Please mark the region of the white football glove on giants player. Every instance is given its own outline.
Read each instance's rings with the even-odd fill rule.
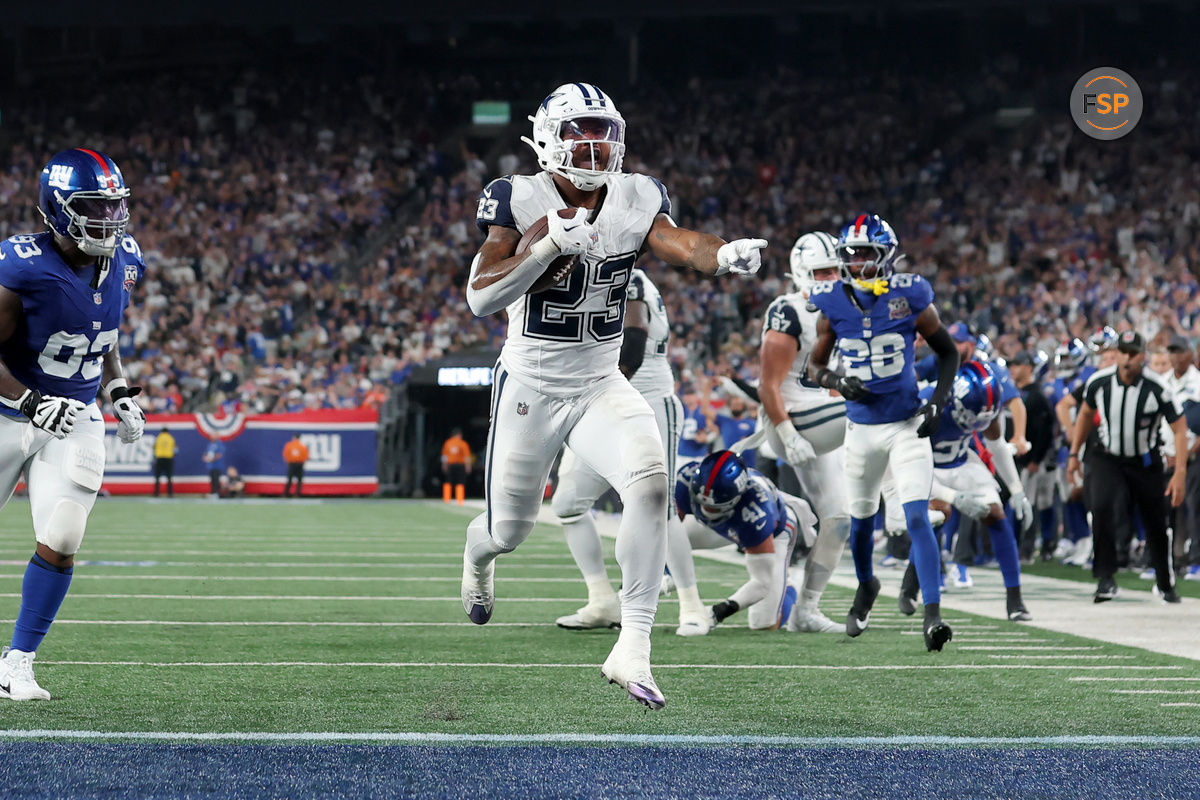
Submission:
[[[1023,491],[1019,491],[1012,494],[1009,501],[1014,513],[1016,519],[1020,526],[1020,530],[1027,530],[1034,524],[1034,516],[1032,506],[1029,500]]]
[[[106,388],[118,420],[117,436],[123,443],[130,444],[140,439],[144,431],[146,420],[145,414],[133,398],[141,392],[141,387],[127,387],[122,379],[118,379],[121,384],[114,386],[115,380]]]
[[[37,390],[27,389],[14,407],[30,419],[33,425],[59,439],[65,438],[73,429],[77,415],[85,407],[83,403],[74,399],[55,396],[44,396]]]
[[[986,516],[990,511],[991,506],[982,495],[965,492],[957,492],[954,497],[952,505],[956,508],[965,516],[974,519],[980,519]]]
[[[728,272],[732,272],[742,275],[753,275],[761,268],[761,250],[767,246],[768,242],[763,239],[739,239],[727,243],[719,248],[717,252],[717,270],[715,275],[722,275]]]
[[[583,255],[593,251],[599,247],[599,238],[595,227],[587,222],[588,209],[577,208],[573,217],[565,219],[559,216],[556,210],[550,211],[546,217],[548,224],[547,238],[557,247],[560,253],[566,255]]]
[[[790,420],[785,420],[774,427],[784,449],[784,457],[792,467],[803,467],[816,458],[816,453],[811,443],[797,432]]]

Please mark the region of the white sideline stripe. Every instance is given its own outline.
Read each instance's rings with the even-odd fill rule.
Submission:
[[[1084,678],[1084,675],[1079,678],[1070,678],[1066,679],[1075,681],[1086,680],[1104,680],[1137,681],[1141,684],[1145,684],[1146,681],[1156,680],[1160,681],[1165,680],[1172,680],[1194,682],[1200,682],[1200,678]]]
[[[987,636],[1003,637],[1005,639],[1011,637],[1029,637],[1031,634],[1027,632],[1011,631],[997,631],[986,633]],[[919,630],[908,630],[900,631],[900,635],[923,635],[923,631]],[[1046,641],[1042,639],[1036,639],[1029,638],[1018,640],[1031,642],[1038,641]],[[963,634],[971,637],[971,641],[982,641],[973,634]],[[954,626],[956,637],[959,633],[958,626]],[[1038,631],[1039,634],[1045,631]],[[997,641],[1002,640],[998,637]]]
[[[596,663],[519,663],[489,662],[327,662],[315,661],[173,662],[46,660],[38,665],[164,667],[305,667],[338,668],[358,667],[367,668],[456,668],[523,669],[598,669]],[[708,670],[781,671],[804,670],[816,671],[999,670],[1079,670],[1131,669],[1136,670],[1170,670],[1183,668],[1178,666],[1151,667],[1147,666],[1108,666],[993,664],[868,665],[744,664],[668,664],[654,663],[654,670],[687,669]]]
[[[1195,695],[1200,694],[1200,690],[1181,690],[1159,689],[1138,690],[1112,689],[1111,693],[1119,694],[1140,695],[1152,694],[1163,695]]]
[[[344,568],[348,569],[413,568],[427,569],[440,568],[462,570],[462,562],[433,562],[427,563],[411,562],[278,562],[212,561],[159,561],[155,560],[115,561],[97,559],[95,560],[81,560],[77,565],[105,568],[143,567],[148,566],[171,567],[195,567],[214,568],[218,567],[263,568]],[[517,562],[513,561],[512,568],[527,569],[553,569],[560,570],[572,565],[567,562],[552,564]],[[0,561],[0,565],[22,566],[28,563],[27,559],[20,561]]]
[[[1042,646],[1026,646],[1022,645],[1002,646],[990,645],[992,646],[972,646],[968,645],[958,647],[959,650],[1014,651],[1093,651],[1103,649],[1099,646],[1058,646],[1054,645]]]
[[[219,581],[264,581],[365,582],[450,582],[454,584],[461,584],[461,577],[407,576],[218,576],[194,574],[190,575],[102,575],[86,573],[73,575],[73,582],[81,580],[129,581],[142,580]],[[581,579],[575,578],[543,577],[496,577],[496,583],[569,583],[578,585]],[[0,579],[24,579],[22,574],[0,575]]]
[[[1200,707],[1200,703],[1182,702],[1165,702],[1158,704],[1162,707]]]
[[[1081,660],[1100,659],[1119,659],[1126,660],[1135,658],[1135,656],[1129,655],[1116,655],[1106,654],[1084,655],[1021,655],[999,654],[988,654],[988,658],[1001,659],[1014,659],[1018,658],[1033,659],[1077,659]]]
[[[193,594],[121,594],[73,593],[72,597],[79,598],[106,599],[204,600],[289,601],[293,600],[310,601],[332,600],[339,601],[364,601],[443,602],[460,601],[459,597],[399,596],[292,595],[215,595]],[[503,602],[540,603],[584,603],[586,599],[575,597],[505,597]],[[21,593],[0,593],[0,598],[21,598]],[[677,603],[677,598],[660,598],[660,606],[664,603]]]
[[[54,625],[73,625],[150,626],[158,625],[166,626],[217,627],[225,626],[236,627],[393,627],[397,628],[414,627],[463,627],[476,628],[481,627],[471,622],[332,621],[207,621],[137,620],[85,620],[55,619]],[[538,627],[556,627],[554,622],[490,622],[486,627],[515,627],[519,628]],[[677,623],[654,623],[655,628],[678,628]],[[13,624],[15,620],[2,620],[6,624]]]
[[[291,733],[269,732],[101,731],[32,729],[0,731],[0,739],[60,739],[221,741],[334,742],[343,741],[429,744],[433,743],[534,744],[715,745],[768,745],[814,747],[869,746],[988,746],[1037,745],[1051,746],[1108,745],[1194,745],[1200,743],[1200,736],[1102,736],[994,737],[914,736],[867,737],[814,737],[741,735],[719,736],[687,735],[552,733],[538,734],[496,734],[478,733],[458,734],[415,732],[305,732]]]
[[[300,550],[293,551],[276,549],[235,551],[208,549],[187,550],[175,549],[121,548],[106,546],[91,553],[85,563],[96,561],[126,561],[133,563],[155,560],[146,556],[153,554],[226,557],[234,558],[263,556],[270,557],[309,558],[345,555],[345,547],[333,547],[324,551]],[[447,557],[447,552],[381,552],[371,551],[371,558],[420,558],[443,559]],[[561,560],[564,564],[575,565],[571,555],[548,549],[536,555],[539,560]],[[28,548],[0,551],[4,553],[28,553]],[[518,560],[512,563],[519,567],[522,562]]]

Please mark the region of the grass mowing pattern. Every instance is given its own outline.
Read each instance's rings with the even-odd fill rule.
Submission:
[[[1149,688],[1149,683],[1072,682],[1076,676],[1196,676],[1195,662],[954,612],[955,640],[939,655],[924,652],[918,620],[901,618],[884,599],[863,637],[749,632],[742,614],[701,640],[673,636],[678,605],[664,601],[653,640],[656,675],[668,699],[667,710],[649,714],[602,681],[598,669],[614,640],[612,631],[568,632],[553,627],[553,619],[580,606],[584,592],[558,528],[540,525],[523,547],[499,561],[495,623],[518,623],[515,627],[467,626],[457,593],[467,512],[434,504],[376,501],[247,505],[186,500],[158,503],[102,500],[94,511],[80,559],[71,593],[38,656],[37,677],[56,697],[51,703],[0,704],[0,728],[127,731],[361,731],[463,733],[599,733],[827,736],[947,735],[1001,737],[1108,734],[1181,736],[1200,734],[1200,712],[1195,708],[1159,705],[1200,696],[1114,694],[1114,688]],[[7,508],[0,544],[0,613],[8,636],[33,539],[27,505],[17,500]],[[698,560],[701,593],[710,603],[745,580],[741,567]],[[666,665],[796,665],[834,667],[772,670],[673,668]],[[839,619],[851,601],[851,592],[831,586],[823,607]],[[990,646],[1096,647],[1092,650],[962,650],[977,639]],[[456,622],[455,627],[407,627],[306,624]],[[157,622],[306,623],[302,625],[170,625]],[[242,666],[240,662],[320,662],[328,665]],[[578,665],[562,667],[495,668],[480,663]],[[456,664],[460,666],[356,666],[382,663]],[[58,662],[136,662],[128,665]],[[1136,673],[1130,666],[1163,668]]]

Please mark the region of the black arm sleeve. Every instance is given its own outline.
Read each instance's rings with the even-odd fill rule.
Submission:
[[[625,327],[619,359],[619,365],[626,376],[631,377],[635,374],[642,364],[645,356],[645,348],[649,333],[643,328],[633,327]]]
[[[943,325],[931,336],[925,339],[938,358],[938,375],[936,387],[930,400],[940,408],[944,407],[949,397],[959,365],[959,357],[954,342]]]
[[[744,393],[748,396],[756,403],[761,402],[757,387],[751,385],[735,374],[730,377],[731,381]]]

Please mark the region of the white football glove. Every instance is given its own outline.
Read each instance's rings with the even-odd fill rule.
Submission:
[[[717,252],[717,275],[733,272],[742,275],[753,275],[761,268],[761,250],[767,246],[768,242],[763,239],[739,239],[727,243],[719,248]]]
[[[85,408],[83,403],[74,399],[55,396],[42,396],[37,390],[27,390],[21,401],[19,408],[31,421],[34,426],[49,433],[59,439],[65,438],[73,429],[78,413]]]
[[[587,222],[588,209],[578,208],[572,218],[564,219],[554,209],[546,215],[548,226],[547,237],[563,255],[578,255],[590,253],[599,247],[599,236],[594,226]]]
[[[1029,528],[1033,525],[1034,519],[1033,509],[1029,500],[1023,491],[1019,491],[1012,494],[1009,501],[1011,507],[1017,520],[1020,525],[1021,530],[1025,530]]]
[[[816,453],[811,443],[797,432],[790,420],[785,420],[774,427],[784,449],[784,457],[792,467],[803,467],[816,458]]]
[[[110,390],[110,397],[118,423],[117,435],[121,442],[128,444],[135,442],[143,436],[146,420],[145,413],[133,398],[142,391],[140,387],[125,388],[120,387]]]
[[[979,519],[987,515],[990,511],[990,505],[982,495],[965,492],[957,492],[954,497],[952,505],[956,508],[965,516],[975,519]]]

